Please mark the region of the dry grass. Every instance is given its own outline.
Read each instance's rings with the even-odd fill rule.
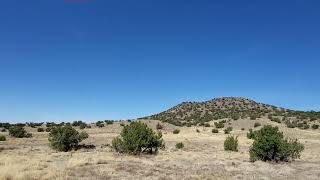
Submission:
[[[262,125],[267,123],[275,125],[280,125],[264,119],[255,121],[247,120],[240,120],[232,122],[234,130],[231,134],[239,135],[239,152],[226,152],[223,148],[223,142],[226,136],[221,130],[218,134],[213,134],[211,131],[213,127],[187,127],[179,128],[181,130],[179,134],[173,134],[172,130],[178,127],[166,124],[164,126],[163,133],[167,148],[155,156],[144,155],[136,157],[134,156],[120,155],[112,151],[108,145],[114,137],[118,135],[122,128],[119,123],[100,128],[86,129],[90,136],[84,143],[96,145],[96,149],[74,151],[72,152],[56,152],[48,147],[47,136],[47,132],[39,133],[34,129],[26,129],[33,132],[34,137],[30,139],[19,139],[9,138],[4,142],[0,142],[0,179],[66,179],[77,180],[82,179],[86,180],[97,179],[203,179],[313,179],[319,179],[320,175],[320,130],[310,130],[288,129],[281,125],[280,128],[287,135],[291,137],[298,137],[305,146],[305,150],[302,155],[301,159],[291,163],[275,164],[260,162],[250,163],[248,150],[252,142],[246,138],[246,133],[248,129],[253,127],[254,122],[259,121]],[[183,142],[186,147],[181,150],[176,150],[175,145],[178,142]],[[155,128],[157,121],[151,121],[147,120],[146,123],[151,127]],[[196,133],[196,129],[200,129],[200,133]],[[242,126],[247,130],[241,131]]]

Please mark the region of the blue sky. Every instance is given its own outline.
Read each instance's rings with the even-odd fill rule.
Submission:
[[[8,0],[0,2],[0,121],[18,122],[23,121],[69,121],[78,120],[93,121],[107,119],[123,119],[140,117],[162,111],[183,101],[200,101],[222,96],[239,96],[251,98],[257,101],[294,109],[320,111],[320,86],[319,82],[320,72],[320,2],[315,0],[284,0],[280,1],[232,0],[203,0],[199,1],[191,0],[120,0],[114,1],[98,0],[86,2],[55,0]]]

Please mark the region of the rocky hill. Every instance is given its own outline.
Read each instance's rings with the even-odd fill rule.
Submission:
[[[295,111],[283,108],[261,103],[259,103],[249,99],[238,97],[222,97],[203,102],[184,102],[166,111],[157,114],[142,118],[143,119],[150,119],[159,120],[170,123],[176,125],[181,126],[204,125],[206,122],[214,120],[224,119],[228,118],[229,119],[236,120],[248,118],[252,120],[259,118],[266,117],[273,121],[286,123],[292,126],[302,126],[298,123],[304,123],[303,127],[311,121],[316,121],[314,120],[320,119],[320,112],[312,112]]]

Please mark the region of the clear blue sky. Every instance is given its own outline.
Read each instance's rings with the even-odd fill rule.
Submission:
[[[72,0],[3,0],[0,3],[0,121],[69,121],[78,120],[93,121],[97,120],[135,118],[159,112],[184,101],[200,101],[222,96],[239,96],[251,98],[257,101],[294,109],[320,111],[320,2],[316,0],[271,0],[267,1],[247,0],[134,0],[97,0],[88,2]]]

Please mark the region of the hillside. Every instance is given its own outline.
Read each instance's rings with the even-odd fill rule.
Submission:
[[[253,100],[248,99],[239,97],[222,97],[203,102],[184,102],[176,106],[158,114],[157,114],[142,118],[143,119],[149,119],[158,120],[180,126],[203,125],[207,122],[214,120],[224,119],[227,118],[235,120],[249,118],[252,120],[262,117],[267,117],[271,120],[281,123],[282,122],[286,123],[288,126],[297,127],[305,127],[310,124],[310,122],[315,120],[320,119],[320,112],[312,112],[295,111],[283,108],[261,103],[256,102]]]

